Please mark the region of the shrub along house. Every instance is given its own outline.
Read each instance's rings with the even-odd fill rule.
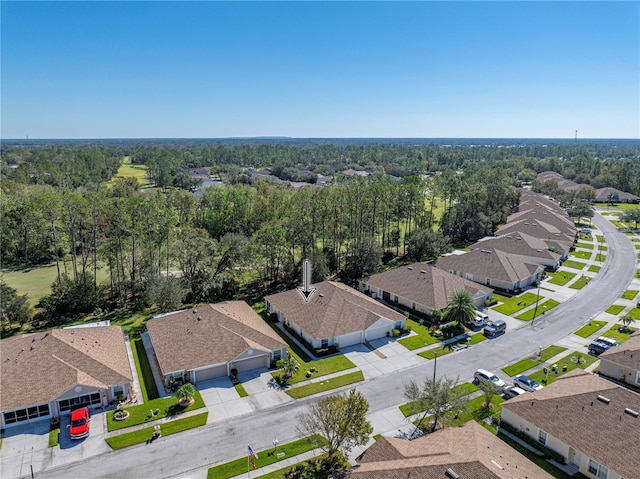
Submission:
[[[466,290],[472,295],[475,305],[480,308],[484,307],[486,301],[491,301],[492,289],[478,284],[437,268],[425,263],[415,263],[410,265],[379,273],[359,280],[359,290],[372,297],[399,304],[405,308],[427,314],[434,310],[443,310],[447,305],[452,294],[458,290]]]
[[[312,286],[317,288],[307,303],[296,289],[265,297],[267,311],[276,315],[279,321],[301,338],[314,350],[332,347],[339,348],[362,343],[391,335],[394,329],[404,329],[406,324],[405,316],[383,305],[371,298],[341,283],[326,281]]]
[[[0,381],[1,388],[0,407],[1,428],[41,418],[58,418],[81,406],[101,407],[130,394],[132,374],[122,328],[118,326],[98,326],[52,330],[45,332],[21,335],[4,339],[0,342],[2,358]]]
[[[450,273],[495,289],[500,289],[511,293],[519,291],[541,279],[545,268],[541,265],[526,261],[520,256],[497,250],[478,249],[462,254],[444,256],[437,260],[435,266]]]
[[[232,368],[239,372],[270,367],[274,362],[286,356],[286,343],[244,301],[230,301],[201,306],[196,309],[179,311],[157,316],[147,322],[147,330],[164,383],[168,386],[177,383],[191,382],[197,384],[216,378],[230,375]]]
[[[637,478],[640,468],[640,395],[581,369],[577,369],[557,378],[552,384],[533,393],[528,392],[503,403],[501,423],[539,447],[543,446],[554,452],[572,468],[590,478],[608,479]]]

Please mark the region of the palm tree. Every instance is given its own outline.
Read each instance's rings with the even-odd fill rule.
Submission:
[[[632,316],[628,314],[623,315],[625,316],[620,317],[620,321],[622,322],[624,326],[623,326],[622,330],[627,331],[630,329],[630,325],[637,320]]]
[[[467,323],[471,323],[474,319],[476,314],[476,308],[471,295],[467,290],[457,290],[452,294],[444,311],[444,319],[448,322],[453,322],[462,327]]]
[[[190,403],[194,396],[196,391],[196,389],[194,385],[190,383],[186,383],[180,386],[176,392],[176,397],[178,398],[178,402],[182,404]]]
[[[276,366],[282,370],[281,379],[285,382],[292,378],[297,373],[299,369],[299,365],[297,361],[292,357],[287,357],[289,358],[284,358],[277,361]]]

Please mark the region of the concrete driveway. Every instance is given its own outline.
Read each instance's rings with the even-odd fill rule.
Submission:
[[[350,360],[363,372],[365,379],[372,378],[406,369],[429,361],[406,348],[392,338],[381,338],[370,342],[371,346],[376,349],[373,351],[363,344],[356,345],[341,349],[342,354]]]

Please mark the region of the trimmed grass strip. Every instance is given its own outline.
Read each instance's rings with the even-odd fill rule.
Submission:
[[[248,395],[248,394],[245,389],[241,383],[239,383],[234,386],[240,397],[247,397]]]
[[[602,336],[610,337],[615,339],[621,344],[628,340],[630,335],[638,329],[631,327],[627,329],[629,330],[624,329],[620,330],[625,326],[621,324],[616,324],[604,333],[603,332]]]
[[[496,311],[509,316],[535,303],[537,298],[536,294],[529,292],[527,292],[521,295],[509,298],[493,294],[494,297],[503,303],[495,307],[491,308]],[[541,295],[539,298],[544,299]]]
[[[623,299],[629,300],[633,300],[636,296],[638,294],[638,290],[626,290],[621,297]]]
[[[547,282],[556,285],[562,286],[566,284],[572,280],[578,274],[570,272],[562,271],[563,272],[551,273],[546,274],[551,278]]]
[[[537,312],[535,308],[528,310],[520,315],[516,316],[516,319],[527,321],[531,321],[534,317],[534,313],[536,313],[536,317],[538,317],[554,308],[560,304],[557,300],[549,299],[538,305]]]
[[[573,334],[577,335],[581,337],[586,338],[590,336],[603,327],[608,323],[604,321],[600,321],[592,320],[574,332]]]
[[[625,306],[623,305],[616,305],[614,304],[605,310],[605,312],[613,315],[617,315],[621,313],[625,308]]]
[[[285,453],[285,456],[278,457],[278,455],[273,453],[273,449],[254,450],[259,455],[257,459],[252,457],[253,462],[258,469],[315,449],[326,442],[321,436],[311,436],[277,446],[276,453]],[[226,479],[247,473],[247,456],[242,456],[244,457],[209,468],[207,475],[207,479]]]
[[[594,245],[591,243],[577,242],[575,245],[575,247],[586,249],[593,249]]]
[[[59,445],[60,426],[59,425],[55,426],[51,425],[53,426],[50,426],[50,430],[48,440],[48,447],[54,447]]]
[[[586,265],[586,263],[571,260],[567,260],[562,263],[563,268],[564,267],[568,267],[574,269],[582,270]]]
[[[154,427],[151,426],[146,428],[131,432],[122,434],[106,439],[110,447],[115,450],[150,441],[154,433]],[[162,436],[170,435],[194,428],[202,426],[206,424],[208,413],[204,413],[185,418],[172,421],[161,424],[161,432]]]
[[[510,376],[514,376],[534,367],[544,362],[566,350],[566,348],[560,346],[552,345],[545,348],[542,351],[539,359],[536,354],[535,358],[526,358],[519,361],[502,369],[507,374]]]
[[[362,371],[355,371],[357,372],[350,373],[310,384],[286,390],[287,394],[288,394],[295,399],[305,397],[358,382],[363,381],[364,377]]]
[[[554,373],[549,366],[548,382],[542,369],[541,369],[528,376],[537,381],[541,384],[546,385],[553,383],[555,379],[572,370],[578,368],[584,369],[599,359],[597,357],[582,353],[572,353],[558,360],[555,364],[558,366],[557,373]],[[580,360],[580,365],[575,361],[579,358]],[[562,369],[566,366],[565,370]]]
[[[155,382],[142,339],[139,338],[130,340],[135,363],[141,386],[143,397],[145,403],[151,400],[159,398],[159,394]]]
[[[573,252],[572,252],[571,256],[572,256],[585,260],[589,260],[591,256],[591,251],[581,251],[577,250]]]
[[[569,288],[578,290],[583,288],[584,287],[590,282],[591,278],[587,276],[583,275],[579,278],[579,279],[570,285]]]
[[[589,272],[593,272],[597,273],[601,270],[601,266],[593,265],[591,265],[588,269]]]

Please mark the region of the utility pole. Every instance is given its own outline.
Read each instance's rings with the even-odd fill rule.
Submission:
[[[541,278],[539,278],[538,281],[538,286],[536,298],[536,303],[532,320],[531,325],[533,326],[537,313],[538,306],[539,300],[540,288],[541,282]]]

